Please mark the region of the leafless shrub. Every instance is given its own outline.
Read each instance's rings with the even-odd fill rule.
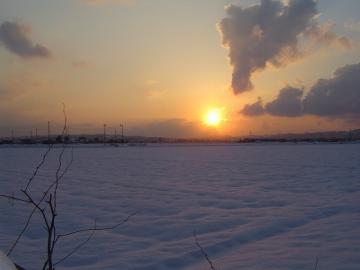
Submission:
[[[71,158],[65,167],[63,158],[64,154],[68,147],[68,145],[65,141],[62,145],[60,153],[58,156],[58,163],[55,175],[55,179],[46,187],[44,189],[40,199],[36,200],[34,194],[29,190],[40,170],[44,165],[49,154],[54,147],[55,143],[49,142],[48,147],[29,179],[28,179],[24,188],[20,189],[22,196],[16,197],[13,192],[12,195],[0,194],[0,198],[8,199],[12,204],[14,201],[22,203],[29,204],[32,208],[27,218],[23,227],[10,247],[7,253],[8,257],[12,253],[29,226],[34,214],[38,214],[41,216],[44,227],[46,231],[46,257],[42,267],[43,270],[54,270],[56,266],[71,256],[89,241],[93,236],[96,231],[112,230],[127,222],[134,214],[129,215],[123,220],[113,226],[107,227],[97,227],[95,220],[93,227],[64,233],[58,233],[56,220],[57,222],[58,211],[57,213],[58,189],[61,181],[70,168],[73,162],[74,147],[71,147]],[[68,254],[57,260],[55,260],[55,248],[61,239],[67,238],[81,233],[89,233],[87,238],[72,249]],[[60,136],[63,138],[67,129],[67,117],[64,103],[63,105],[64,125]]]

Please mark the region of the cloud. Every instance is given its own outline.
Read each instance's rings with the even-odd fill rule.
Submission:
[[[281,116],[294,117],[303,115],[302,102],[303,90],[301,89],[290,87],[286,87],[281,89],[277,98],[271,102],[266,104],[265,111],[272,115],[277,116]]]
[[[157,85],[160,83],[156,80],[151,79],[147,80],[144,82],[145,85],[150,86]]]
[[[78,60],[74,61],[71,63],[74,68],[81,68],[88,67],[89,65],[89,63],[87,61],[83,60]]]
[[[329,79],[319,79],[310,89],[306,95],[304,95],[304,90],[300,88],[288,87],[283,88],[276,99],[263,106],[260,100],[253,104],[247,104],[241,112],[245,115],[250,116],[257,116],[256,112],[263,112],[274,116],[295,117],[306,115],[313,115],[323,117],[330,117],[354,119],[360,117],[360,63],[357,64],[347,65],[336,70],[333,77]]]
[[[28,89],[21,86],[21,84],[17,83],[9,83],[1,83],[0,86],[0,106],[8,105],[10,103],[17,103],[17,101],[25,96],[29,91]]]
[[[14,101],[15,100],[23,95],[28,92],[29,85],[27,85],[26,86],[27,82],[19,81],[21,82],[13,81],[6,81],[5,83],[1,83],[0,86],[0,104],[7,103],[10,101]]]
[[[252,89],[253,85],[251,81],[251,77],[254,72],[265,69],[268,64],[276,66],[284,65],[302,55],[301,49],[299,44],[303,37],[308,37],[322,44],[327,44],[335,42],[340,43],[345,46],[348,42],[346,38],[340,38],[331,32],[331,27],[319,25],[318,21],[317,0],[289,0],[287,4],[278,0],[262,0],[260,4],[252,6],[248,8],[243,8],[235,5],[231,5],[226,8],[227,16],[218,24],[218,28],[222,37],[222,43],[229,51],[229,55],[230,63],[233,69],[232,76],[232,88],[235,95]]]
[[[213,128],[209,128],[203,125],[197,121],[190,121],[185,119],[179,118],[173,119],[167,119],[145,123],[139,124],[128,128],[128,133],[132,135],[138,135],[158,137],[179,138],[199,138],[203,137],[216,136],[218,135]]]
[[[241,112],[243,115],[248,116],[259,116],[265,114],[265,110],[263,106],[262,99],[260,98],[258,98],[258,101],[252,104],[249,104],[245,105]]]
[[[356,64],[348,65],[338,69],[334,74],[333,78],[329,79],[320,79],[311,89],[303,101],[304,113],[322,116],[335,116],[356,115],[360,116],[360,63]]]
[[[37,57],[42,58],[50,58],[51,54],[48,48],[40,44],[34,44],[30,38],[31,28],[27,25],[22,24],[15,22],[6,21],[0,24],[0,44],[2,44],[11,52],[25,59]]]
[[[162,98],[166,93],[166,90],[162,89],[149,89],[151,90],[147,90],[146,94],[147,96],[150,100],[154,100]]]
[[[81,0],[87,3],[92,5],[109,4],[115,4],[130,5],[134,5],[136,2],[136,0]]]
[[[37,77],[34,73],[30,72],[25,72],[6,76],[0,83],[0,107],[13,104],[14,105],[19,105],[23,101],[27,100],[33,96],[37,96],[40,92],[48,90],[49,86],[48,82],[40,77]]]
[[[344,28],[349,31],[358,32],[360,32],[360,21],[350,21],[345,23],[344,24]]]
[[[165,119],[167,120],[156,121],[149,123],[140,125],[131,129],[129,133],[136,134],[142,134],[146,136],[152,136],[171,137],[175,138],[184,137],[191,137],[197,135],[198,131],[198,124],[184,119]]]
[[[340,37],[335,34],[332,30],[335,24],[330,22],[320,25],[316,24],[311,27],[307,32],[307,33],[312,39],[321,44],[326,45],[337,44],[346,49],[350,49],[351,47],[351,42],[345,37]]]
[[[140,86],[140,88],[146,97],[150,100],[158,100],[164,97],[167,93],[168,92],[165,86],[159,81],[155,79],[147,79],[149,80],[145,80]]]

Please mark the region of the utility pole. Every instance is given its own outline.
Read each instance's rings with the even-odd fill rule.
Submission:
[[[12,129],[11,134],[11,139],[13,143],[14,141],[14,129]]]
[[[63,139],[64,142],[66,143],[70,141],[70,134],[69,136],[70,132],[70,127],[68,126],[66,126],[64,130]]]
[[[124,135],[123,128],[123,124],[120,124],[121,130],[121,142],[124,143]]]
[[[48,121],[48,142],[50,142],[50,121]]]
[[[104,124],[103,129],[104,127],[103,134],[103,142],[105,146],[106,143],[106,124]]]

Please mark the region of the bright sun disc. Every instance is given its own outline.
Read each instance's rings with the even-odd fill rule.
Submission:
[[[208,111],[205,116],[205,124],[209,126],[217,126],[221,123],[222,119],[222,114],[220,109],[213,109],[209,111]]]

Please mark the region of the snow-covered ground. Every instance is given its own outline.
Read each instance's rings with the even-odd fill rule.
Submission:
[[[133,212],[138,212],[130,221],[115,230],[96,233],[93,239],[73,256],[56,269],[110,269],[114,270],[125,269],[137,270],[154,269],[210,269],[194,242],[193,231],[197,233],[199,241],[205,249],[217,269],[279,270],[284,269],[313,269],[316,255],[319,259],[319,269],[340,270],[360,270],[360,144],[314,145],[255,145],[204,145],[200,146],[186,145],[131,147],[77,147],[74,151],[74,163],[61,184],[59,196],[59,232],[65,232],[92,226],[96,218],[98,226],[115,224]],[[23,187],[45,150],[41,147],[0,147],[0,193],[11,193]],[[16,262],[29,270],[38,269],[45,250],[44,231],[39,224],[40,220],[35,218],[29,231],[19,244],[12,257]],[[0,248],[5,252],[20,230],[30,209],[18,203],[0,200]],[[59,148],[52,152],[32,189],[35,193],[45,181],[53,181]],[[56,252],[59,258],[88,235],[61,243]],[[69,159],[69,151],[65,158]]]

